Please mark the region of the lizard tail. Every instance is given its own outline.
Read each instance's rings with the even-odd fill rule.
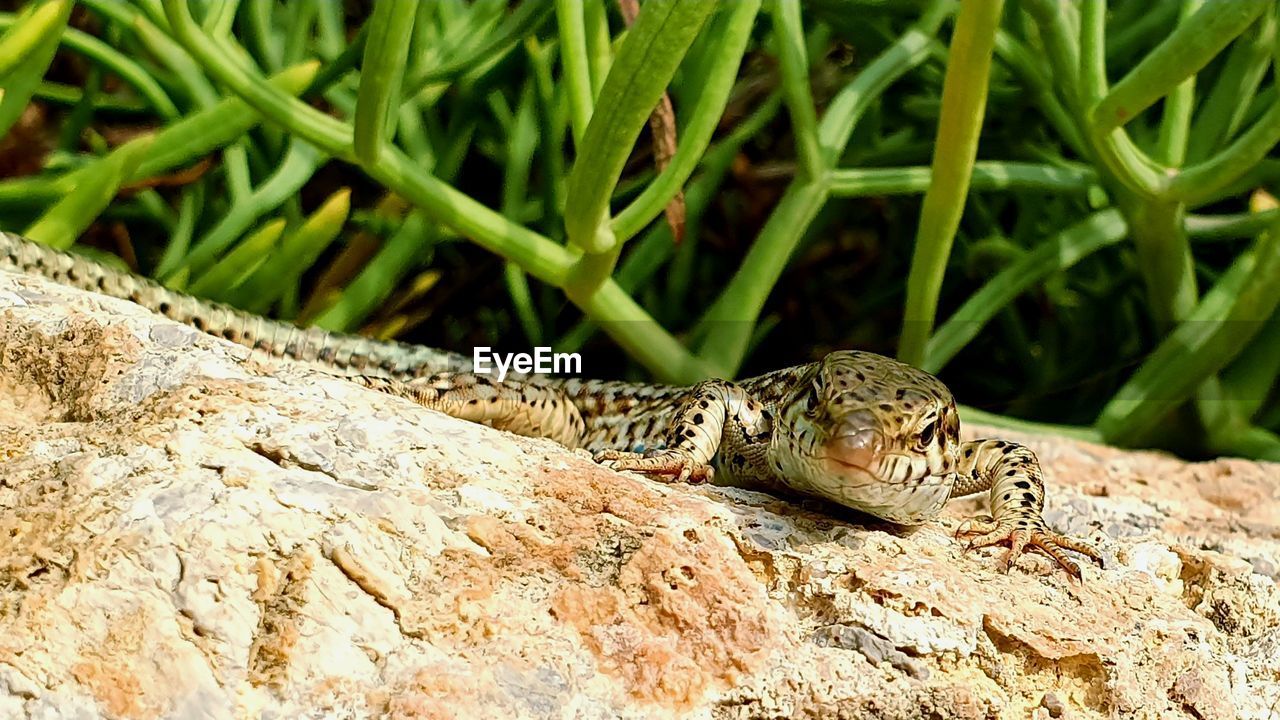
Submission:
[[[271,355],[320,365],[346,375],[379,376],[397,379],[410,379],[444,371],[469,370],[469,362],[461,356],[428,347],[330,332],[319,328],[302,328],[246,312],[221,303],[204,300],[167,288],[152,280],[113,268],[88,258],[50,248],[18,235],[0,231],[0,268],[46,278],[65,285],[125,300],[203,332]]]

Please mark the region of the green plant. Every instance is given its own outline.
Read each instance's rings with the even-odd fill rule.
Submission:
[[[1059,3],[1055,0],[770,1],[645,0],[631,25],[610,2],[374,1],[367,16],[346,17],[339,3],[80,0],[74,27],[71,0],[50,0],[0,18],[0,132],[16,131],[31,99],[57,106],[58,143],[36,173],[0,181],[0,224],[65,248],[87,231],[111,225],[131,238],[159,238],[145,269],[168,285],[336,330],[365,327],[400,287],[423,294],[441,278],[432,268],[473,244],[503,259],[496,274],[525,339],[579,349],[600,329],[655,377],[673,382],[737,374],[779,326],[778,296],[800,297],[837,317],[826,342],[883,346],[900,326],[899,356],[946,377],[968,398],[998,398],[1010,413],[1061,423],[1057,431],[1114,442],[1280,458],[1280,402],[1271,393],[1280,364],[1277,210],[1249,208],[1248,194],[1280,177],[1280,164],[1268,157],[1280,137],[1280,105],[1275,84],[1276,6],[1270,0]],[[855,286],[787,279],[811,255],[845,257],[840,238],[873,207],[885,207],[873,265]],[[644,129],[665,90],[676,100],[676,150],[660,168],[644,160]],[[752,216],[734,163],[781,166],[784,182],[768,212]],[[742,252],[720,253],[706,242],[710,233],[748,218]],[[131,142],[109,143],[101,131],[122,118],[159,125]],[[59,48],[89,67],[70,81],[53,61]],[[660,217],[672,202],[683,203],[684,240]],[[1068,408],[1055,401],[1071,382],[1085,388]],[[403,314],[375,328],[390,335],[413,323]],[[854,49],[855,65],[824,59],[843,46]],[[499,183],[478,182],[476,167],[492,171]],[[565,300],[582,313],[565,327]],[[970,417],[1017,424],[967,407]]]

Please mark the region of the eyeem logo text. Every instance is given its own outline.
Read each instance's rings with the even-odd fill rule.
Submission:
[[[548,374],[582,374],[582,357],[577,353],[554,353],[550,347],[535,347],[533,353],[494,353],[491,347],[474,347],[473,356],[473,372],[480,374],[492,374],[496,367],[498,381],[503,381],[509,372]]]

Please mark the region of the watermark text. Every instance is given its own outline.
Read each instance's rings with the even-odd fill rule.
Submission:
[[[473,372],[480,374],[493,374],[496,368],[497,381],[503,381],[509,372],[568,375],[580,375],[582,371],[582,359],[578,353],[565,353],[553,352],[550,347],[535,347],[532,353],[495,353],[490,346],[474,347],[473,356]]]

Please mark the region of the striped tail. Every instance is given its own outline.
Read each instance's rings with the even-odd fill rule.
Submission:
[[[465,371],[470,369],[469,359],[429,347],[330,332],[319,328],[301,328],[169,289],[152,280],[112,268],[85,257],[53,249],[17,235],[0,231],[0,268],[42,277],[69,286],[125,300],[208,334],[278,357],[316,364],[343,375],[380,376],[395,379],[410,379],[445,371]]]

